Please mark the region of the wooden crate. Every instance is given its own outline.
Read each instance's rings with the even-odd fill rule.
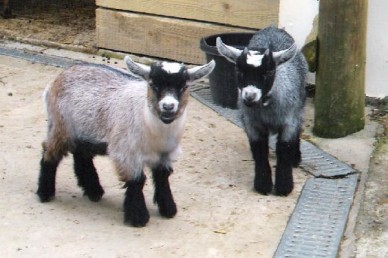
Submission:
[[[199,48],[200,39],[206,36],[219,33],[232,32],[252,31],[269,25],[278,23],[279,0],[225,0],[221,1],[197,0],[118,0],[114,1],[106,0],[97,0],[96,2],[99,7],[96,11],[96,27],[98,47],[120,51],[175,60],[184,62],[197,64],[205,62],[205,55]]]

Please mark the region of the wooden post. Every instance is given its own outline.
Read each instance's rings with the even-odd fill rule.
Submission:
[[[366,43],[367,11],[367,0],[321,0],[319,10],[318,43],[319,55],[316,82],[315,109],[315,119],[313,132],[319,137],[332,138],[342,137],[360,130],[364,128],[365,123],[364,119],[365,93],[364,87],[365,79]]]

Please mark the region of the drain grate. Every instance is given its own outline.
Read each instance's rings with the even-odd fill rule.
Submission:
[[[316,177],[320,177],[333,178],[337,177],[344,176],[356,173],[356,171],[351,167],[325,152],[321,150],[312,144],[303,140],[301,143],[302,160],[301,167]]]
[[[320,257],[324,258],[329,257],[336,257],[337,252],[346,224],[349,210],[353,201],[353,195],[357,185],[358,175],[352,175],[338,180],[318,178],[308,179],[303,189],[297,204],[283,235],[274,257],[284,258],[285,257]]]

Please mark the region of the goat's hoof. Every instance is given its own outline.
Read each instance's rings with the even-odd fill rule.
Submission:
[[[154,200],[155,203],[157,203],[159,210],[160,215],[167,218],[172,218],[176,215],[177,211],[177,208],[173,198],[171,194],[165,195],[155,193]]]
[[[44,196],[38,195],[40,200],[40,202],[41,202],[43,203],[52,201],[55,197],[55,195]]]
[[[89,200],[93,202],[97,202],[100,201],[104,193],[104,191],[101,187],[101,189],[99,189],[92,191],[85,191],[84,194],[85,195],[89,198]]]
[[[254,185],[254,189],[259,193],[264,195],[268,195],[272,190],[273,186],[272,182],[265,184],[259,182],[255,182]]]
[[[149,210],[141,210],[143,211],[131,212],[127,213],[129,214],[125,214],[124,222],[127,226],[128,225],[135,227],[144,227],[147,223],[148,222],[150,217],[148,211]]]
[[[40,202],[45,203],[45,202],[49,202],[55,198],[55,193],[50,193],[52,192],[48,193],[47,191],[44,191],[40,189],[37,192],[37,194],[40,200]]]
[[[263,195],[268,195],[272,190],[272,186],[270,187],[265,186],[263,187],[264,186],[259,187],[255,185],[254,188],[257,192]]]
[[[163,205],[159,205],[159,212],[161,216],[168,218],[172,218],[176,215],[177,211],[176,205],[173,201],[172,203],[165,204]]]
[[[288,196],[293,190],[293,184],[289,185],[275,185],[275,191],[276,195],[281,196]]]

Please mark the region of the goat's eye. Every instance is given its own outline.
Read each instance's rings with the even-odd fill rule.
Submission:
[[[269,72],[268,70],[266,75],[269,77],[273,77],[275,73],[275,71],[273,70],[269,70]]]
[[[180,91],[180,93],[184,92],[188,87],[188,85],[186,84],[182,86],[179,91]]]
[[[270,70],[271,71],[268,71],[263,75],[263,79],[266,80],[271,80],[273,77],[275,73],[274,71]]]
[[[159,89],[159,87],[151,82],[150,85],[150,86],[154,91],[158,91]]]

